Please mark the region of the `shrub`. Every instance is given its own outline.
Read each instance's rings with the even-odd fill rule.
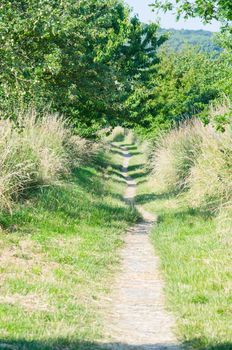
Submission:
[[[229,98],[225,96],[223,96],[221,101],[220,102],[216,102],[216,104],[211,104],[210,108],[209,119],[212,125],[219,131],[220,131],[224,132],[228,126],[228,125],[232,125],[232,110],[231,103]]]
[[[176,191],[188,187],[188,180],[190,172],[195,160],[200,152],[201,139],[201,135],[200,131],[203,127],[201,123],[195,120],[191,122],[187,122],[172,130],[167,134],[160,137],[160,138],[155,144],[155,150],[152,159],[153,178],[161,191]]]

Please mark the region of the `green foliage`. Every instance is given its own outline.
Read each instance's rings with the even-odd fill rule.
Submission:
[[[139,89],[142,89],[149,84],[150,77],[155,73],[157,64],[158,64],[159,60],[157,56],[157,49],[167,40],[167,35],[158,34],[158,26],[154,24],[149,25],[140,23],[137,18],[132,18],[131,23],[131,30],[126,44],[122,49],[122,57],[120,60],[125,81],[125,90],[122,97],[122,101],[124,106],[126,118],[122,121],[124,126],[133,128],[137,124],[143,126],[144,121],[141,119],[135,118],[132,112],[135,106],[139,101],[139,97],[137,96]]]
[[[185,19],[192,17],[198,17],[202,19],[205,23],[209,23],[213,20],[221,21],[222,27],[221,26],[222,35],[221,42],[223,42],[223,46],[231,48],[232,24],[232,8],[230,0],[195,0],[191,1],[185,0],[177,0],[173,1],[167,0],[154,0],[153,8],[154,6],[158,11],[161,10],[165,12],[174,10],[176,14],[178,20],[182,15]]]
[[[1,110],[4,117],[16,118],[14,111],[17,105],[26,106],[32,102],[39,108],[48,103],[53,111],[57,111],[72,119],[79,133],[85,136],[91,136],[102,126],[110,124],[118,124],[118,119],[125,119],[126,113],[123,104],[123,96],[128,93],[128,84],[133,78],[144,74],[146,70],[155,60],[155,50],[160,43],[156,36],[157,27],[153,25],[142,25],[137,18],[130,19],[128,8],[119,0],[98,0],[94,1],[88,0],[79,1],[69,0],[65,1],[31,0],[3,0],[0,9],[1,20],[0,33],[0,100]]]
[[[0,8],[1,21],[0,30],[0,96],[1,116],[17,120],[16,107],[24,108],[31,104],[41,111],[48,104],[51,110],[63,114],[70,119],[80,135],[86,137],[96,137],[99,129],[119,125],[131,128],[136,128],[145,134],[155,134],[160,130],[166,130],[177,121],[203,111],[209,102],[223,94],[231,97],[231,82],[228,78],[231,74],[231,56],[227,49],[214,57],[195,50],[184,49],[177,53],[161,51],[158,57],[157,50],[167,40],[167,33],[158,30],[157,24],[142,24],[137,17],[130,17],[129,9],[119,0],[85,0],[77,2],[73,0],[62,1],[34,0],[4,0]],[[198,43],[201,45],[202,33],[196,33]],[[224,36],[219,40],[224,46],[228,39]],[[180,32],[184,37],[188,32]],[[175,31],[177,45],[179,40]],[[209,35],[204,34],[208,41]]]
[[[1,8],[1,36],[0,40],[1,72],[1,105],[7,104],[6,108],[11,116],[18,99],[24,104],[31,100],[40,104],[47,102],[51,103],[53,109],[72,117],[76,121],[77,127],[81,125],[94,130],[99,119],[105,116],[107,109],[114,109],[111,96],[116,90],[114,75],[109,66],[109,58],[124,39],[124,33],[128,21],[126,9],[116,0],[111,2],[101,1],[94,2],[86,0],[80,2],[68,1],[26,0],[24,1],[5,1]],[[11,100],[6,101],[9,95]]]
[[[227,68],[231,65],[231,53],[232,45],[231,47],[232,37],[232,10],[231,1],[225,0],[196,0],[192,1],[184,0],[177,0],[173,1],[167,0],[155,0],[153,5],[158,11],[161,10],[165,12],[173,10],[177,15],[178,20],[182,15],[185,18],[193,17],[197,17],[201,18],[205,23],[210,22],[214,20],[220,21],[222,25],[221,29],[221,33],[217,35],[219,46],[227,49],[227,53],[230,52],[230,56],[226,58],[227,69],[227,80],[231,75],[228,74],[232,72]],[[223,77],[225,67],[223,67],[221,72]],[[231,86],[231,81],[229,78],[229,83]],[[223,61],[219,63],[223,65]]]
[[[178,17],[183,14],[185,18],[192,17],[200,17],[207,22],[211,21],[213,19],[224,21],[232,21],[232,9],[231,2],[227,0],[196,0],[192,1],[184,0],[177,0],[173,1],[167,0],[155,0],[153,5],[157,8],[161,8],[165,11],[167,11],[175,9],[177,13]]]
[[[156,136],[161,130],[167,130],[177,122],[198,114],[207,107],[210,101],[218,97],[225,88],[222,83],[222,77],[220,77],[221,81],[217,81],[216,77],[220,75],[222,60],[221,58],[216,59],[194,48],[186,48],[179,52],[171,52],[163,49],[159,54],[159,62],[156,66],[156,70],[150,76],[149,81],[142,85],[138,85],[131,96],[130,94],[127,102],[130,106],[132,111],[131,114],[134,122],[138,124],[140,131],[147,134]]]

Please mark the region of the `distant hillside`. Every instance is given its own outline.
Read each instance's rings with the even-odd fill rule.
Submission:
[[[203,51],[207,52],[216,51],[221,51],[220,47],[215,44],[213,40],[215,34],[209,31],[201,30],[189,30],[181,29],[183,30],[167,29],[162,29],[161,27],[160,32],[162,33],[169,32],[170,34],[170,38],[166,43],[165,45],[167,45],[173,49],[177,51],[181,49],[184,45],[188,44],[190,45],[199,46],[202,50]]]

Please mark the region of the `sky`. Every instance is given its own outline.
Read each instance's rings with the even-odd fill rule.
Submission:
[[[192,19],[186,20],[182,19],[177,22],[174,14],[168,13],[158,15],[160,18],[160,24],[162,28],[166,28],[168,29],[172,28],[179,29],[192,29],[196,30],[201,29],[207,30],[215,32],[215,31],[219,31],[220,26],[218,22],[215,21],[211,24],[204,25],[200,19]],[[150,3],[152,3],[152,0],[124,0],[129,6],[134,8],[134,13],[139,15],[139,17],[142,21],[146,23],[155,21],[156,15],[149,6]]]

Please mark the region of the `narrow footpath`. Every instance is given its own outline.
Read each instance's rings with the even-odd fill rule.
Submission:
[[[148,236],[153,225],[155,224],[156,218],[139,207],[138,209],[143,217],[143,221],[130,229],[126,235],[124,248],[122,249],[121,256],[122,265],[113,287],[111,298],[111,305],[107,330],[111,338],[110,344],[106,347],[115,350],[157,350],[162,349],[175,350],[179,349],[179,345],[173,333],[173,329],[175,322],[172,315],[166,311],[164,303],[163,283],[159,273],[159,259],[155,255],[152,245]],[[136,193],[136,183],[128,174],[128,168],[130,155],[125,146],[121,148],[124,155],[123,174],[127,183],[127,188],[124,198],[129,205],[133,205],[134,198]]]

